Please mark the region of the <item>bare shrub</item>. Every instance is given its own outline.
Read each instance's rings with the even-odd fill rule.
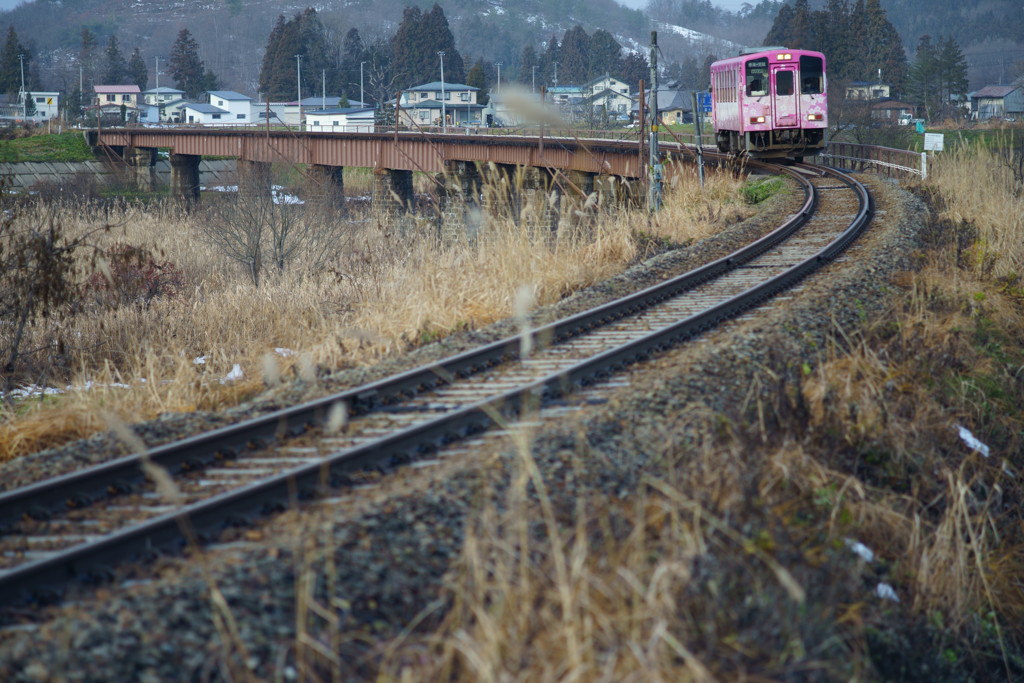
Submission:
[[[9,392],[18,374],[33,370],[27,364],[29,358],[55,345],[60,348],[63,344],[56,332],[56,322],[68,313],[78,294],[77,283],[82,267],[77,253],[90,245],[89,240],[103,227],[72,238],[67,234],[61,221],[52,213],[23,218],[8,209],[0,219],[0,349],[5,387]],[[24,347],[28,326],[41,322],[46,334],[35,333],[36,342],[29,350]],[[42,363],[34,370],[47,374],[47,363]]]
[[[124,243],[118,243],[103,251],[103,258],[99,261],[100,271],[92,274],[85,283],[84,291],[106,306],[131,305],[136,304],[147,307],[155,297],[173,297],[180,293],[186,284],[184,275],[173,262],[163,260],[146,248]]]

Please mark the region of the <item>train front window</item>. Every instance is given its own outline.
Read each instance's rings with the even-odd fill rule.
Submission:
[[[802,55],[799,62],[801,77],[801,93],[806,95],[809,94],[819,94],[823,93],[823,60],[819,57],[806,55]]]
[[[768,61],[766,57],[747,61],[746,68],[746,95],[755,97],[759,96],[763,96],[767,94],[768,73]]]
[[[775,91],[777,96],[789,96],[794,94],[794,81],[793,72],[788,70],[777,71],[775,75]]]

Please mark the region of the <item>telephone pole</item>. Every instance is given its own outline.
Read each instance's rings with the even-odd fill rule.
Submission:
[[[652,214],[661,208],[663,168],[660,162],[658,147],[659,121],[658,103],[657,56],[658,49],[657,42],[657,31],[651,31],[650,60],[650,105],[648,109],[649,121],[649,185],[648,208]]]

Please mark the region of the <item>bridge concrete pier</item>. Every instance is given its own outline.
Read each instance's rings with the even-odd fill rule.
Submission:
[[[144,147],[135,147],[126,149],[124,156],[126,162],[133,173],[134,184],[140,191],[154,191],[157,186],[157,179],[155,166],[157,149]]]
[[[445,161],[444,171],[437,177],[441,186],[439,192],[439,232],[442,240],[450,241],[465,238],[471,240],[477,239],[482,221],[481,195],[485,178],[476,162],[464,161]]]
[[[307,178],[309,182],[311,197],[327,206],[337,207],[344,204],[344,192],[343,167],[315,164],[308,167]]]
[[[555,182],[555,175],[546,168],[534,167],[523,167],[519,179],[520,196],[519,213],[520,220],[532,236],[543,237],[553,242],[557,236],[561,212],[562,192]]]
[[[631,208],[643,208],[645,201],[645,192],[643,184],[640,180],[621,176],[601,174],[595,177],[594,189],[598,194],[598,205],[608,210],[617,205],[625,205]]]
[[[411,211],[414,205],[413,180],[412,171],[380,168],[374,169],[371,198],[372,208],[374,214],[383,219],[392,219],[397,218]]]
[[[170,187],[171,197],[178,197],[187,205],[192,205],[199,201],[200,176],[199,167],[201,156],[189,154],[170,154],[171,174]]]
[[[238,182],[238,192],[240,197],[264,197],[268,198],[272,196],[272,186],[271,163],[238,159],[236,163],[236,174]]]

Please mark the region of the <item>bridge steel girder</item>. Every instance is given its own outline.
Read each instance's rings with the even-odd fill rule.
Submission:
[[[87,138],[92,146],[169,148],[175,155],[230,156],[249,161],[417,171],[432,173],[442,172],[447,161],[460,161],[536,167],[638,178],[645,170],[635,142],[511,136],[399,133],[320,133],[277,131],[194,129],[110,129],[87,132]]]

